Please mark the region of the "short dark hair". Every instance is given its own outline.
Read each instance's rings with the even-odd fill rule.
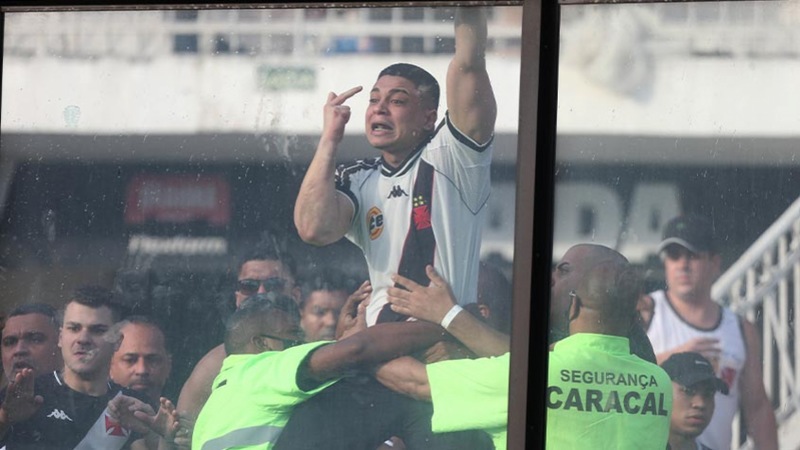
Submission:
[[[127,316],[122,320],[115,324],[115,329],[117,333],[122,334],[122,328],[129,324],[146,325],[151,326],[160,332],[164,341],[164,347],[168,354],[172,354],[168,344],[167,335],[164,327],[160,321],[150,316],[137,314]]]
[[[276,292],[271,292],[264,294],[255,294],[244,300],[238,309],[231,314],[226,321],[224,343],[225,350],[228,355],[243,353],[246,346],[253,334],[262,328],[272,313],[277,310],[287,313],[292,320],[299,323],[300,317],[298,306],[293,298]]]
[[[51,305],[44,303],[28,303],[16,307],[9,312],[7,319],[17,316],[21,316],[31,314],[40,314],[47,317],[57,329],[59,325],[58,315],[56,309]]]
[[[482,260],[479,265],[478,292],[477,304],[482,304],[489,308],[490,316],[487,322],[495,329],[506,334],[510,333],[511,323],[511,315],[513,292],[512,284],[499,268]]]
[[[99,285],[84,285],[75,289],[69,297],[59,312],[59,323],[63,322],[63,315],[67,305],[73,302],[95,309],[103,307],[109,308],[112,314],[112,321],[116,323],[119,321],[122,315],[122,306],[116,301],[115,294],[109,289]]]
[[[250,247],[244,252],[240,258],[238,268],[240,269],[246,263],[250,261],[278,261],[288,270],[292,277],[296,277],[297,271],[297,266],[295,260],[285,247],[284,243],[280,242],[278,238],[274,236],[268,236],[257,242],[254,246]]]
[[[358,288],[358,282],[352,277],[348,276],[343,272],[337,269],[330,268],[318,269],[303,277],[300,282],[301,294],[300,306],[301,310],[305,306],[305,302],[312,293],[318,291],[342,291],[349,295]]]
[[[430,99],[433,109],[438,108],[440,95],[440,89],[439,84],[435,78],[427,71],[416,65],[405,63],[396,63],[385,68],[379,73],[378,78],[386,75],[403,77],[413,82],[416,87],[420,92],[423,97]]]

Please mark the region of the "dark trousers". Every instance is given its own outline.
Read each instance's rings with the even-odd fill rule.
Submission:
[[[393,436],[401,437],[408,450],[487,450],[495,448],[488,434],[479,430],[434,434],[431,430],[432,407],[430,403],[417,401],[387,389],[371,377],[361,376],[345,378],[297,406],[275,445],[275,450],[374,450],[386,440]]]

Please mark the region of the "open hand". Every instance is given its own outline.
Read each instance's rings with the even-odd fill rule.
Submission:
[[[125,428],[136,431],[142,434],[147,434],[152,430],[150,420],[143,420],[143,417],[154,417],[155,413],[151,406],[140,400],[120,393],[108,402],[108,410],[111,417],[119,422]]]
[[[34,395],[34,374],[32,368],[23,368],[10,380],[6,391],[6,395],[0,408],[0,420],[9,425],[30,419],[43,403],[43,397],[39,395]]]
[[[369,302],[369,298],[372,292],[372,287],[368,279],[352,294],[348,297],[340,313],[337,323],[336,336],[337,340],[344,338],[364,329],[367,327],[366,320],[366,308]]]
[[[433,266],[429,265],[425,268],[430,281],[430,286],[422,286],[411,280],[399,275],[392,275],[393,281],[405,288],[391,287],[387,290],[389,302],[393,311],[405,315],[439,324],[444,317],[456,302],[452,292],[448,284],[437,272]]]

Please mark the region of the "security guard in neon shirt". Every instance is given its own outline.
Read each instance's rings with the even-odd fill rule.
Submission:
[[[580,266],[563,267],[557,266],[556,270],[577,271],[569,276],[574,282],[568,292],[570,299],[568,311],[569,336],[557,342],[550,354],[547,396],[547,448],[560,450],[579,449],[664,450],[667,446],[672,405],[672,385],[669,377],[660,367],[631,354],[628,335],[636,313],[635,309],[641,289],[641,279],[622,255],[606,247],[591,244],[584,249]],[[554,286],[559,281],[554,273]]]
[[[259,294],[248,299],[231,316],[226,325],[225,348],[228,355],[212,386],[212,394],[200,413],[194,428],[192,448],[205,450],[233,448],[246,449],[269,449],[273,447],[295,406],[333,384],[347,372],[368,367],[401,354],[406,354],[427,348],[442,337],[430,331],[442,329],[437,325],[425,322],[380,324],[352,334],[336,342],[324,341],[302,344],[298,308],[292,298],[271,292],[266,295]],[[356,302],[351,298],[342,310],[355,317]]]

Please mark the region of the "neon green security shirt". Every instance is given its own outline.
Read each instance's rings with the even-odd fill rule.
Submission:
[[[247,449],[271,449],[289,418],[294,407],[335,382],[331,380],[309,391],[303,391],[297,384],[298,369],[312,351],[331,342],[323,341],[305,344],[280,351],[273,351],[256,354],[243,354],[231,355],[225,358],[220,373],[213,382],[211,395],[199,414],[193,430],[192,448],[196,450]]]
[[[433,432],[446,432],[477,429],[481,429],[490,434],[497,450],[505,449],[507,440],[507,426],[510,352],[498,357],[472,359],[450,360],[426,365],[433,406],[432,427]]]
[[[556,450],[585,449],[644,450],[665,450],[668,440],[672,402],[672,387],[670,378],[660,367],[630,354],[628,338],[579,332],[558,342],[549,356],[547,399],[546,448]]]

